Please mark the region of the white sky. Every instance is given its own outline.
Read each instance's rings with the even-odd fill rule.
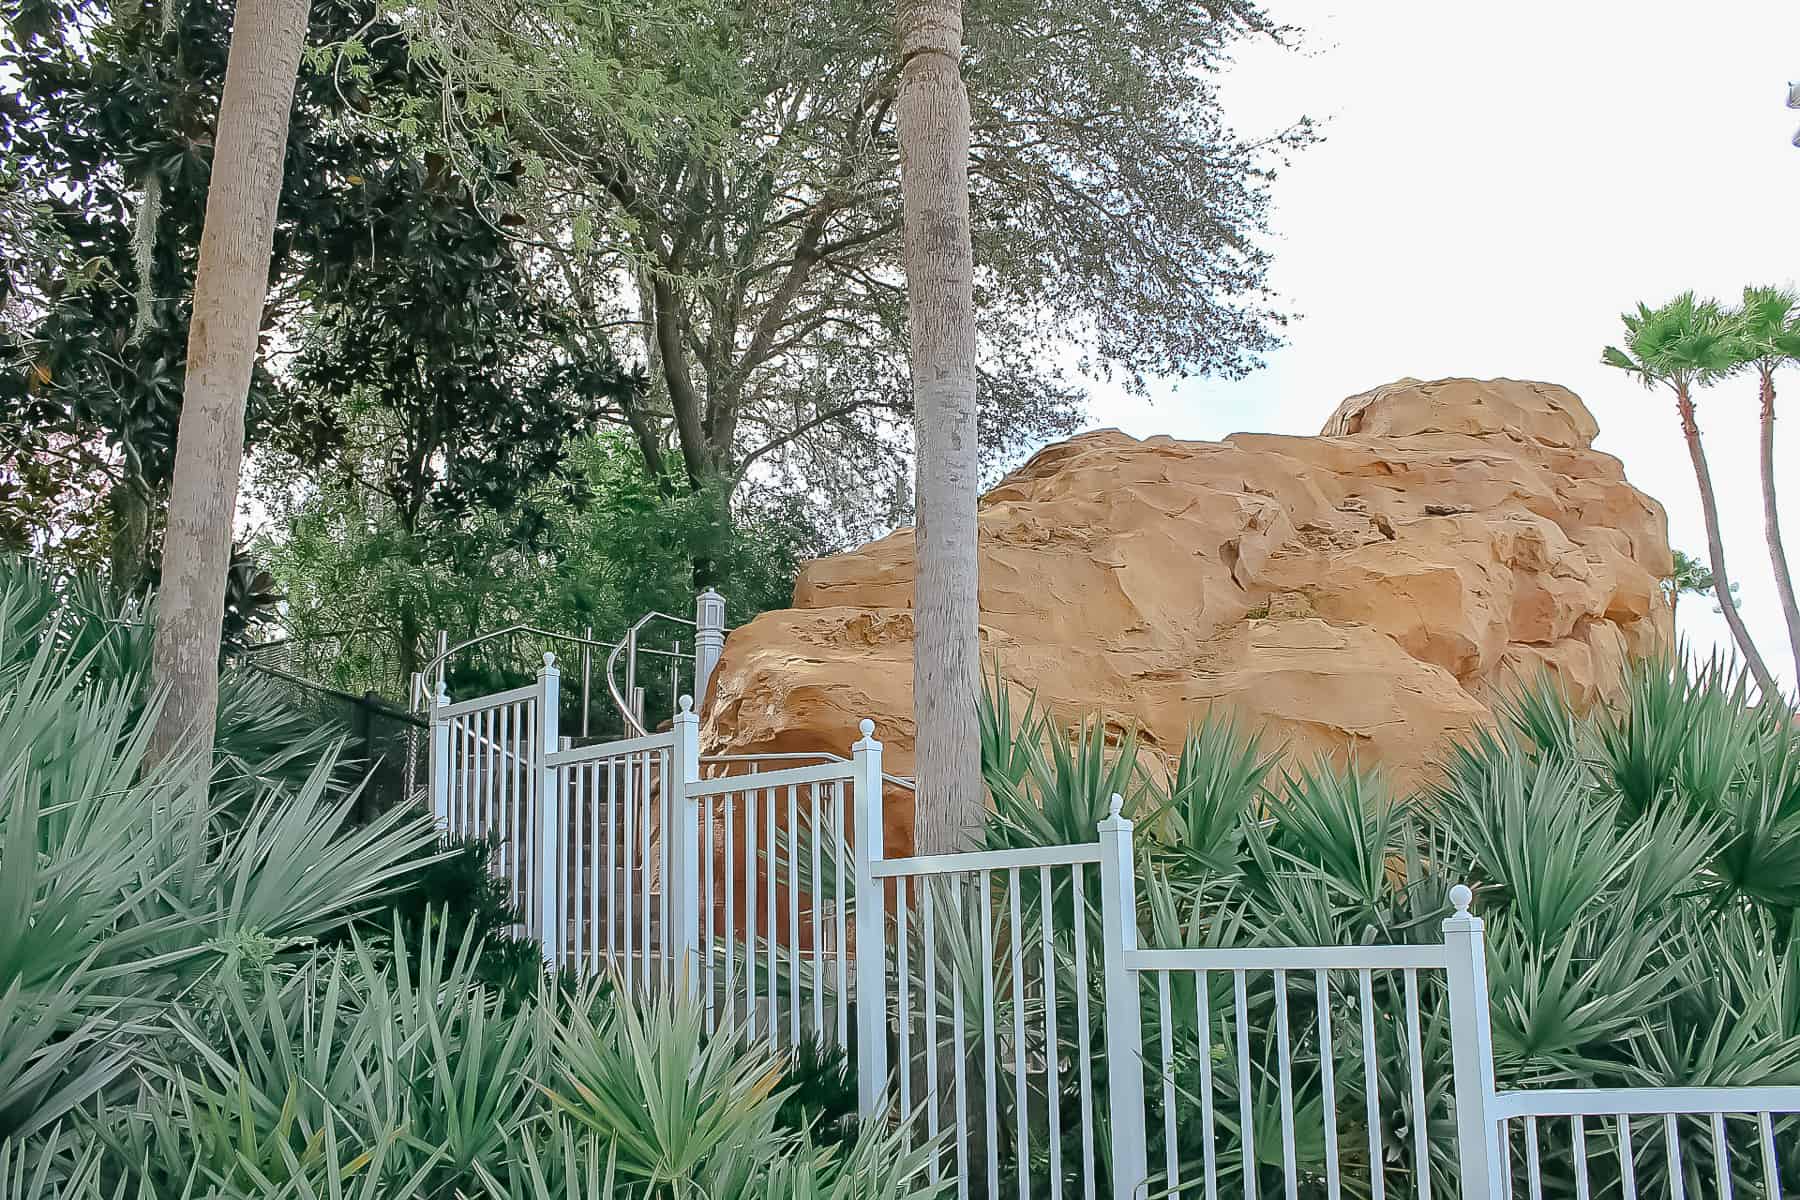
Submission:
[[[1620,340],[1619,313],[1641,299],[1654,303],[1687,288],[1733,300],[1746,282],[1793,284],[1800,273],[1800,149],[1789,144],[1800,114],[1784,107],[1788,80],[1800,78],[1800,0],[1516,0],[1498,5],[1449,0],[1270,0],[1275,16],[1307,29],[1301,52],[1246,52],[1226,82],[1233,119],[1245,132],[1265,132],[1303,113],[1326,120],[1326,142],[1300,155],[1276,183],[1274,286],[1301,317],[1266,369],[1239,383],[1195,382],[1169,387],[1153,405],[1115,394],[1096,394],[1093,425],[1211,440],[1240,429],[1313,434],[1341,398],[1398,377],[1503,376],[1560,382],[1582,395],[1602,426],[1598,446],[1622,458],[1630,480],[1666,505],[1673,545],[1705,558],[1695,483],[1667,392],[1649,393],[1597,360],[1603,345]],[[1700,419],[1720,497],[1732,577],[1740,582],[1744,613],[1767,662],[1793,687],[1794,671],[1761,537],[1754,380],[1742,377],[1700,395]],[[1788,483],[1781,507],[1791,555],[1800,560],[1800,370],[1788,370],[1778,412],[1778,470]],[[1699,651],[1729,644],[1723,620],[1697,596],[1680,605],[1682,632]]]

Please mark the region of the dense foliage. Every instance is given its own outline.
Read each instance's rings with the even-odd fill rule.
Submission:
[[[1800,1084],[1800,887],[1800,738],[1791,709],[1753,702],[1746,680],[1718,666],[1635,665],[1614,703],[1580,714],[1546,681],[1503,703],[1499,724],[1453,750],[1437,780],[1414,794],[1397,790],[1378,772],[1323,762],[1287,767],[1278,748],[1218,716],[1197,727],[1171,761],[1142,751],[1129,733],[1115,746],[1097,720],[1065,739],[1037,708],[994,688],[984,711],[984,768],[995,805],[987,836],[994,847],[1088,841],[1116,791],[1136,823],[1142,944],[1154,946],[1393,944],[1438,941],[1451,884],[1471,883],[1486,930],[1496,1068],[1502,1088]],[[1400,981],[1375,973],[1373,999],[1389,1190],[1410,1189],[1412,1129],[1423,1119],[1436,1174],[1455,1177],[1455,1142],[1447,1086],[1446,996],[1422,974],[1425,1053],[1437,1077],[1420,1113],[1407,1089]],[[1324,1143],[1317,1135],[1323,1092],[1310,972],[1289,977],[1296,1020],[1293,1057],[1302,1187],[1323,1193]],[[1335,1047],[1335,1082],[1345,1177],[1367,1178],[1363,1052],[1352,1034]],[[1199,1038],[1192,978],[1176,977],[1171,1004],[1177,1095],[1193,1106]],[[1076,1012],[1076,988],[1092,988],[1089,1012],[1102,1010],[1097,976],[1077,983],[1070,917],[1058,916],[1059,1013]],[[1277,1130],[1274,1039],[1257,1038],[1252,1101],[1258,1127]],[[1565,1123],[1542,1130],[1547,1190],[1574,1195],[1573,1150]],[[1712,1185],[1710,1134],[1698,1125],[1682,1129],[1690,1191]],[[1216,1125],[1220,1187],[1239,1187],[1241,1142],[1233,1119]],[[1247,998],[1251,1029],[1275,1027],[1275,990],[1267,973],[1251,973]],[[1230,1046],[1234,1001],[1229,977],[1214,979],[1211,1046]],[[1362,1014],[1353,979],[1334,983],[1327,1000],[1336,1028],[1355,1031]],[[1184,1178],[1200,1176],[1202,1123],[1184,1118],[1177,1130]],[[1235,1113],[1240,1083],[1229,1055],[1214,1064],[1220,1113]],[[1257,1143],[1265,1194],[1283,1187],[1279,1138]],[[1150,1070],[1152,1163],[1162,1162],[1161,1081]],[[1759,1170],[1759,1151],[1742,1128],[1731,1133],[1736,1170]],[[1593,1194],[1618,1193],[1616,1161],[1589,1160]],[[1146,1047],[1159,1044],[1161,1007],[1146,994]],[[1100,944],[1096,893],[1088,891],[1088,946]],[[1800,1176],[1800,1161],[1784,1136],[1781,1174]],[[1080,1115],[1072,1082],[1061,1099],[1066,1127]],[[1065,1062],[1060,1078],[1077,1079],[1076,1062]]]
[[[134,722],[152,710],[151,651],[155,606],[153,598],[118,597],[95,572],[79,572],[60,580],[27,561],[0,554],[0,593],[9,601],[2,623],[10,654],[56,653],[80,690],[103,690],[129,705]],[[253,672],[230,666],[222,671],[213,770],[214,785],[231,793],[244,786],[274,784],[295,785],[307,779],[342,730],[323,727],[281,702],[277,686]]]
[[[504,516],[559,476],[572,436],[589,432],[642,382],[613,357],[610,342],[567,338],[565,322],[527,287],[506,204],[511,157],[496,151],[454,170],[415,135],[436,88],[399,37],[371,37],[348,72],[327,48],[382,24],[374,5],[324,0],[311,6],[309,66],[302,69],[290,124],[263,345],[248,398],[247,443],[267,474],[289,481],[318,474],[351,479],[394,504],[405,528],[462,517],[477,505]],[[23,221],[0,232],[0,306],[0,544],[81,565],[106,565],[118,592],[133,593],[154,579],[184,382],[190,302],[232,6],[212,1],[143,5],[17,0],[0,37],[0,75],[19,81],[0,98],[0,174]]]
[[[153,551],[172,464],[185,372],[191,294],[230,30],[232,5],[203,0],[169,3],[110,6],[49,0],[18,0],[0,24],[0,73],[18,82],[0,100],[0,160],[16,181],[19,197],[56,235],[32,244],[37,253],[6,254],[5,294],[13,309],[0,346],[0,398],[6,401],[0,452],[9,475],[56,464],[57,490],[20,488],[8,493],[5,527],[12,548],[62,549],[79,561],[111,563],[124,591],[153,576]],[[354,120],[359,97],[316,73],[302,80],[296,99],[278,218],[274,290],[264,319],[271,325],[297,312],[297,239],[341,199],[348,175],[399,150],[395,139]],[[264,439],[281,418],[274,380],[265,355],[252,380],[247,431],[253,444]],[[322,0],[311,15],[315,38],[338,38],[368,22],[373,6]],[[370,78],[389,88],[405,75],[404,48],[390,44],[376,48],[369,60]],[[72,489],[83,503],[65,504]]]
[[[524,624],[563,633],[592,627],[600,638],[616,638],[634,619],[650,611],[692,614],[694,559],[708,558],[734,624],[791,601],[793,578],[803,558],[822,549],[800,503],[777,496],[743,496],[729,521],[716,497],[659,489],[645,475],[636,448],[616,433],[572,445],[565,486],[544,487],[510,517],[478,505],[464,520],[434,522],[409,533],[390,501],[347,480],[323,480],[300,493],[268,494],[271,529],[257,544],[287,595],[285,628],[303,654],[306,673],[348,691],[376,690],[404,698],[407,673],[430,654],[433,630],[449,630],[454,638]],[[538,660],[530,646],[499,642],[486,654],[458,656],[447,685],[454,696],[477,695],[524,683]],[[647,670],[653,712],[672,711],[666,680]],[[595,698],[594,721],[612,720],[610,703]],[[550,646],[568,661],[567,646]],[[535,520],[521,527],[526,510]]]
[[[458,159],[485,153],[499,135],[525,159],[530,196],[519,208],[543,248],[535,278],[588,337],[628,328],[646,355],[654,388],[621,409],[653,472],[699,487],[777,477],[787,489],[816,495],[846,539],[907,519],[911,415],[894,102],[899,71],[890,12],[870,4],[647,0],[635,26],[617,18],[616,6],[523,6],[514,38],[494,39],[490,0],[457,0],[405,11],[399,21],[452,93],[481,119],[442,124],[444,148]],[[1248,138],[1228,126],[1215,85],[1217,71],[1240,43],[1286,34],[1254,3],[970,0],[964,11],[973,144],[970,177],[980,341],[981,438],[989,465],[1078,421],[1087,377],[1112,373],[1137,386],[1150,374],[1241,374],[1276,342],[1282,316],[1266,290],[1268,182],[1287,152],[1311,139],[1308,125]],[[642,92],[681,111],[652,137],[630,124],[595,123],[592,114],[621,91],[620,71],[600,68],[625,28],[679,68],[641,82]]]
[[[297,782],[231,776],[203,787],[184,763],[149,768],[142,753],[155,713],[114,670],[111,631],[62,597],[47,605],[35,577],[21,571],[0,579],[0,1052],[0,1193],[12,1200],[366,1198],[537,1200],[568,1197],[894,1197],[935,1193],[917,1180],[925,1160],[884,1132],[810,1131],[827,1114],[795,1100],[774,1052],[703,1033],[699,1008],[666,996],[639,1013],[602,985],[557,984],[480,935],[512,917],[490,887],[479,850],[436,856],[431,822],[402,807],[360,828],[349,823],[356,796],[333,785],[334,755],[315,751]],[[467,923],[449,921],[432,900],[478,892]],[[841,1061],[806,1065],[811,1077],[841,1076]]]

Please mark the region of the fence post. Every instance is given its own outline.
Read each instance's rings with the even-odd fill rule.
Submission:
[[[693,694],[696,704],[704,704],[708,685],[723,649],[725,621],[725,601],[721,594],[710,587],[696,599],[696,631],[694,649],[695,682]]]
[[[674,879],[668,882],[672,893],[677,897],[675,937],[673,959],[680,964],[690,996],[700,997],[701,977],[699,958],[700,876],[699,802],[690,785],[700,783],[699,717],[693,710],[693,697],[681,694],[673,724],[675,736],[668,787],[673,789],[670,811],[679,823],[672,845]]]
[[[550,764],[548,756],[559,750],[559,675],[554,654],[546,651],[538,681],[539,739],[533,751],[537,775],[539,838],[536,868],[539,882],[539,928],[544,960],[554,971],[561,963],[561,950],[564,937],[564,907],[562,903],[561,842],[562,827],[561,770]]]
[[[884,881],[875,877],[872,866],[883,858],[883,795],[882,744],[874,738],[874,722],[865,718],[860,724],[861,739],[853,745],[852,809],[854,874],[858,1112],[865,1121],[879,1116],[887,1088],[887,1067],[885,968],[885,906]]]
[[[1108,1107],[1112,1141],[1113,1195],[1121,1200],[1138,1195],[1148,1184],[1140,999],[1136,972],[1127,966],[1126,955],[1137,950],[1136,896],[1132,822],[1121,815],[1122,797],[1113,795],[1110,815],[1099,822],[1103,946],[1105,1047],[1107,1057]]]
[[[1447,970],[1460,1172],[1463,1200],[1499,1200],[1504,1195],[1498,1121],[1493,1117],[1494,1076],[1483,922],[1469,912],[1472,890],[1459,883],[1449,891],[1455,912],[1442,923],[1447,955]]]
[[[437,686],[431,711],[430,740],[430,768],[432,812],[436,821],[440,837],[447,838],[450,834],[449,824],[450,759],[450,722],[439,713],[450,704],[450,698],[444,685],[441,681]]]

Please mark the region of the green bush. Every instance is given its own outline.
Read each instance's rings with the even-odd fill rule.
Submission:
[[[474,939],[483,948],[474,965],[475,978],[498,994],[509,1008],[515,1008],[537,995],[544,973],[543,951],[538,940],[522,932],[525,919],[510,900],[509,885],[492,869],[498,844],[493,840],[469,839],[426,847],[415,854],[416,866],[380,907],[359,922],[356,930],[369,939],[391,936],[394,951],[414,955],[430,935],[447,929],[454,937]]]
[[[341,768],[331,750],[284,756],[280,771],[233,771],[204,784],[185,762],[148,767],[143,754],[156,713],[117,633],[93,628],[29,572],[0,575],[0,1196],[25,1200],[405,1200],[690,1197],[929,1197],[922,1152],[875,1128],[836,1146],[779,1120],[794,1092],[774,1051],[724,1031],[702,1038],[702,1015],[687,999],[664,995],[639,1014],[602,982],[548,979],[534,943],[505,936],[517,919],[487,870],[489,848],[479,843],[440,850],[429,817],[396,809],[363,826],[350,821],[357,795],[333,782]]]
[[[1500,706],[1498,724],[1453,748],[1431,786],[1404,794],[1378,773],[1321,760],[1295,765],[1218,712],[1192,731],[1172,762],[1140,751],[1130,731],[1110,742],[1095,718],[1064,739],[1033,700],[1020,708],[997,675],[982,712],[984,773],[994,802],[988,837],[993,846],[1088,841],[1116,791],[1135,822],[1144,946],[1398,944],[1437,942],[1451,884],[1470,883],[1486,926],[1494,1053],[1501,1088],[1800,1084],[1800,754],[1795,714],[1778,702],[1756,703],[1742,675],[1718,665],[1665,661],[1634,664],[1615,702],[1582,713],[1546,680],[1520,689]],[[1405,1076],[1398,982],[1374,976],[1378,1070],[1391,1195],[1412,1187],[1412,1125],[1425,1121],[1435,1175],[1455,1178],[1455,1145],[1449,1098],[1440,1086],[1416,1113]],[[1298,1113],[1301,1190],[1323,1194],[1322,1077],[1317,1045],[1299,1016],[1292,1068]],[[1367,1148],[1361,1039],[1346,1036],[1335,1049],[1340,1143]],[[1176,976],[1170,1002],[1178,1097],[1192,1105],[1199,1035],[1193,979]],[[1239,1082],[1231,1054],[1213,1064],[1217,1090],[1220,1187],[1241,1187],[1235,1119]],[[1060,1013],[1074,1013],[1079,989],[1100,1012],[1097,955],[1085,980],[1073,969],[1073,916],[1056,915]],[[1428,1062],[1448,1063],[1448,1031],[1442,982],[1420,975],[1422,1032]],[[1251,1098],[1260,1128],[1279,1128],[1273,1039],[1259,1040]],[[1546,1190],[1573,1196],[1573,1146],[1565,1128],[1544,1132]],[[1690,1190],[1711,1185],[1711,1136],[1697,1125],[1682,1134]],[[1251,973],[1247,998],[1251,1029],[1275,1028],[1273,981]],[[1202,1153],[1199,1122],[1182,1121],[1177,1133],[1184,1177],[1198,1178]],[[1283,1188],[1279,1138],[1258,1139],[1259,1172],[1265,1191]],[[1327,996],[1335,1028],[1355,1030],[1362,1009],[1353,987]],[[1161,1082],[1150,1078],[1152,1161],[1162,1162]],[[1290,977],[1290,1006],[1310,1016],[1317,1001],[1311,978]],[[1744,1170],[1761,1161],[1745,1130],[1733,1130],[1733,1157]],[[1090,887],[1083,921],[1090,948],[1099,944],[1098,894]],[[1235,1009],[1230,978],[1208,1000],[1214,1023]],[[1145,1046],[1160,1043],[1161,1005],[1145,1003]],[[1780,1137],[1782,1179],[1800,1179],[1792,1138]],[[1041,898],[1027,886],[1025,928],[1036,929]],[[1619,1184],[1591,1162],[1595,1195]],[[1066,1088],[1065,1125],[1080,1114]],[[1077,1078],[1072,1056],[1059,1075]]]

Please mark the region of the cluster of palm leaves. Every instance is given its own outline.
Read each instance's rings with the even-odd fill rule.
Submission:
[[[1172,758],[1143,752],[1132,735],[1093,719],[1068,732],[997,685],[984,704],[984,765],[993,806],[987,835],[993,848],[1089,840],[1116,792],[1136,827],[1142,945],[1175,947],[1437,943],[1453,883],[1472,884],[1486,929],[1494,1050],[1501,1088],[1800,1084],[1800,947],[1792,934],[1800,893],[1800,739],[1791,709],[1756,701],[1745,677],[1716,663],[1646,662],[1633,666],[1615,702],[1581,713],[1549,682],[1518,688],[1490,728],[1454,748],[1431,785],[1402,793],[1377,773],[1321,760],[1301,766],[1222,715],[1201,723]],[[1185,1180],[1199,1179],[1207,1151],[1197,1079],[1211,1078],[1217,1186],[1242,1186],[1240,1101],[1248,1090],[1261,1190],[1274,1195],[1285,1186],[1277,1006],[1286,1008],[1299,1190],[1327,1194],[1323,1108],[1333,1104],[1340,1194],[1368,1195],[1373,1157],[1380,1157],[1388,1195],[1414,1190],[1425,1158],[1436,1180],[1456,1177],[1447,1000],[1441,978],[1416,977],[1423,1089],[1412,1089],[1404,980],[1329,976],[1322,998],[1313,974],[1248,973],[1241,1001],[1228,971],[1209,977],[1204,1032],[1193,976],[1172,976],[1168,1005],[1146,984],[1143,1012],[1152,1165],[1165,1163],[1164,1097],[1175,1101],[1173,1155]],[[1062,895],[1025,894],[1026,905],[1057,904],[1055,990],[1064,1030],[1086,988],[1093,1046],[1103,1045],[1098,955],[1077,972],[1073,926],[1100,945],[1097,891],[1088,889],[1078,917]],[[1032,1061],[1060,1055],[1064,1125],[1080,1116],[1076,1038],[1031,1039]],[[1561,1125],[1543,1130],[1544,1190],[1575,1196],[1573,1142]],[[1709,1137],[1700,1125],[1682,1131],[1690,1191],[1714,1180]],[[1597,1147],[1587,1157],[1587,1194],[1620,1194],[1620,1172]],[[1753,1129],[1732,1161],[1762,1186]],[[1255,1032],[1245,1077],[1233,1041],[1238,1018]],[[1780,1137],[1783,1181],[1800,1172],[1794,1137]],[[1335,1033],[1330,1056],[1321,1055],[1316,1013],[1323,1006]],[[1667,1172],[1637,1178],[1639,1195],[1666,1194]],[[1168,1090],[1162,1072],[1163,1014],[1170,1015]],[[1371,1006],[1368,1059],[1358,1033],[1365,1004]],[[1371,1137],[1366,1099],[1374,1086],[1380,1117]],[[1065,1153],[1066,1186],[1079,1186],[1076,1160]],[[1040,1095],[1018,1109],[1041,1124]],[[1000,1028],[1014,987],[1002,982]]]
[[[438,921],[408,923],[397,907],[383,937],[377,916],[432,858],[437,833],[427,817],[398,809],[360,826],[331,749],[286,755],[280,770],[223,771],[208,782],[188,763],[147,764],[144,750],[157,709],[137,676],[108,657],[124,655],[111,624],[95,632],[74,598],[21,571],[0,578],[0,1195],[10,1200],[309,1200],[313,1198],[547,1200],[551,1197],[894,1197],[933,1194],[918,1181],[924,1158],[876,1129],[829,1146],[783,1115],[792,1097],[786,1062],[725,1032],[703,1037],[701,1012],[674,989],[637,1010],[599,983],[575,987],[543,976],[523,999],[485,982],[481,942]]]
[[[78,687],[111,689],[130,705],[130,718],[136,723],[150,702],[154,599],[137,596],[118,596],[100,575],[83,571],[57,579],[26,558],[0,555],[0,590],[8,599],[4,631],[12,660],[46,642],[62,654],[63,670],[78,673]],[[243,797],[267,785],[297,786],[309,777],[325,752],[343,734],[292,707],[272,680],[245,668],[229,667],[221,671],[213,775],[220,791]],[[343,784],[353,776],[356,763],[340,758],[335,782]]]
[[[1625,345],[1605,347],[1601,361],[1630,374],[1648,388],[1666,387],[1673,395],[1700,496],[1708,544],[1707,582],[1731,631],[1735,646],[1763,695],[1778,695],[1778,684],[1738,612],[1712,478],[1698,420],[1697,390],[1742,373],[1756,378],[1760,413],[1759,466],[1765,544],[1796,670],[1800,672],[1800,611],[1780,524],[1775,458],[1776,372],[1800,363],[1800,293],[1791,288],[1745,287],[1740,305],[1729,306],[1685,292],[1656,308],[1643,304],[1623,315]]]

